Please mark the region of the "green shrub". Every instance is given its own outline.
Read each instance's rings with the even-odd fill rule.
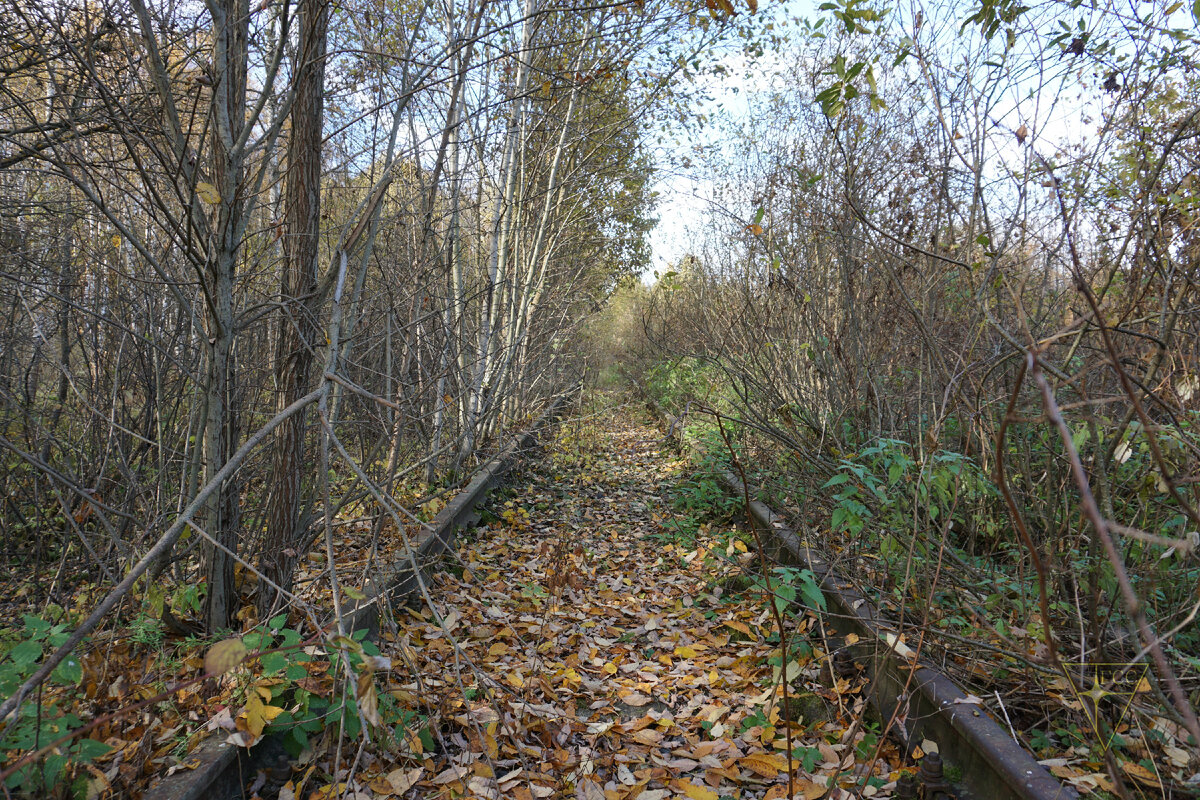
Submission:
[[[0,756],[6,765],[83,727],[84,722],[70,707],[76,698],[73,690],[82,682],[83,670],[79,658],[72,653],[50,675],[51,689],[26,699],[0,732]],[[62,645],[69,636],[65,624],[54,624],[35,616],[25,615],[23,629],[8,632],[4,655],[0,660],[0,696],[10,697],[37,669],[45,653]],[[50,752],[39,760],[27,764],[5,779],[5,787],[32,796],[45,795],[61,788],[72,773],[71,766],[85,764],[107,753],[111,748],[101,741],[79,737]],[[75,796],[86,791],[86,778],[79,778],[83,785],[70,787]]]

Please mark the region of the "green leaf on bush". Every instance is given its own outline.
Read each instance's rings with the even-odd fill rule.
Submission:
[[[103,742],[92,739],[79,739],[72,748],[72,751],[76,760],[86,763],[105,755],[112,750],[111,746]]]
[[[42,646],[35,640],[30,639],[19,642],[9,651],[9,656],[15,665],[20,669],[26,669],[38,661],[42,655]]]
[[[262,649],[267,645],[269,640],[266,634],[260,631],[252,631],[242,636],[241,641],[244,646],[251,650],[258,650]]]
[[[57,681],[64,684],[77,685],[82,681],[83,675],[82,667],[78,659],[74,656],[68,656],[63,662],[59,664],[52,673],[52,677]]]
[[[277,652],[270,652],[263,654],[260,658],[260,663],[265,674],[273,674],[287,668],[289,664],[288,659],[284,654]]]

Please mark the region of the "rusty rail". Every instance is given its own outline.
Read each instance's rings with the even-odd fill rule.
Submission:
[[[968,800],[1079,800],[1077,791],[1056,779],[976,702],[966,702],[968,695],[945,675],[928,665],[914,664],[896,651],[896,625],[880,614],[875,605],[834,572],[828,563],[812,552],[795,532],[762,501],[750,500],[749,514],[771,551],[766,555],[780,564],[810,569],[819,581],[828,606],[823,625],[831,639],[831,657],[845,665],[862,664],[866,679],[865,694],[882,721],[896,719],[891,729],[909,753],[926,739],[936,743],[939,751],[923,758],[917,777],[926,798],[954,796]],[[733,497],[754,496],[755,491],[726,469],[717,476]],[[637,382],[633,384],[659,419],[674,427],[674,421]],[[946,779],[943,764],[959,769],[962,779],[952,784]],[[845,645],[846,633],[857,635],[856,643]]]
[[[474,475],[472,479],[417,537],[413,544],[414,556],[386,566],[363,585],[362,591],[365,596],[347,615],[347,629],[357,631],[365,628],[372,639],[378,634],[380,604],[401,602],[418,591],[423,571],[442,554],[454,548],[459,531],[473,526],[479,521],[478,509],[491,489],[498,485],[521,454],[532,449],[536,444],[542,429],[559,417],[568,402],[569,393],[560,395],[529,429],[515,439]]]

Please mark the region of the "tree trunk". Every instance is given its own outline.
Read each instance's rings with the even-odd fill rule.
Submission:
[[[320,225],[320,190],[324,84],[328,7],[324,0],[303,0],[300,9],[300,48],[287,157],[284,260],[281,287],[281,319],[275,361],[275,374],[279,409],[285,408],[308,391],[319,336],[317,263]],[[305,413],[298,413],[281,425],[275,434],[270,483],[271,493],[266,540],[261,561],[264,575],[286,592],[291,590],[295,565],[307,547],[307,536],[301,515],[304,466]],[[262,585],[259,596],[260,615],[265,617],[284,603],[271,586]]]
[[[237,447],[238,432],[235,399],[235,316],[233,296],[245,208],[243,192],[243,149],[238,143],[245,125],[249,10],[247,0],[218,0],[209,4],[214,34],[213,65],[216,77],[212,100],[213,184],[219,196],[216,204],[205,277],[207,291],[206,330],[208,339],[204,457],[206,483],[214,478]],[[205,609],[205,624],[210,633],[229,626],[237,607],[233,567],[240,536],[239,490],[236,477],[229,477],[205,506],[204,525],[213,541],[205,544],[204,559],[208,590]]]

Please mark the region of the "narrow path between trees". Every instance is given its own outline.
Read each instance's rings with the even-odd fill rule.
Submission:
[[[429,734],[409,737],[415,756],[407,761],[366,765],[365,780],[379,794],[531,798],[574,797],[590,800],[633,798],[786,798],[787,764],[774,622],[762,594],[746,587],[757,566],[726,525],[698,525],[672,507],[672,498],[692,468],[667,445],[642,408],[611,406],[564,425],[543,459],[513,479],[514,493],[492,503],[497,517],[460,548],[461,563],[432,579],[429,586],[444,625],[427,608],[400,613],[400,630],[385,636],[395,675],[419,675],[419,680],[390,689],[403,706],[429,717]],[[804,656],[794,654],[789,670],[801,713],[793,732],[796,797],[824,796],[830,775],[843,785],[856,780],[875,754],[876,736],[859,724],[861,701],[845,681],[833,690],[819,686],[819,640],[805,639],[815,621],[804,616],[790,620]],[[895,755],[886,744],[866,795],[887,796],[893,787]]]

